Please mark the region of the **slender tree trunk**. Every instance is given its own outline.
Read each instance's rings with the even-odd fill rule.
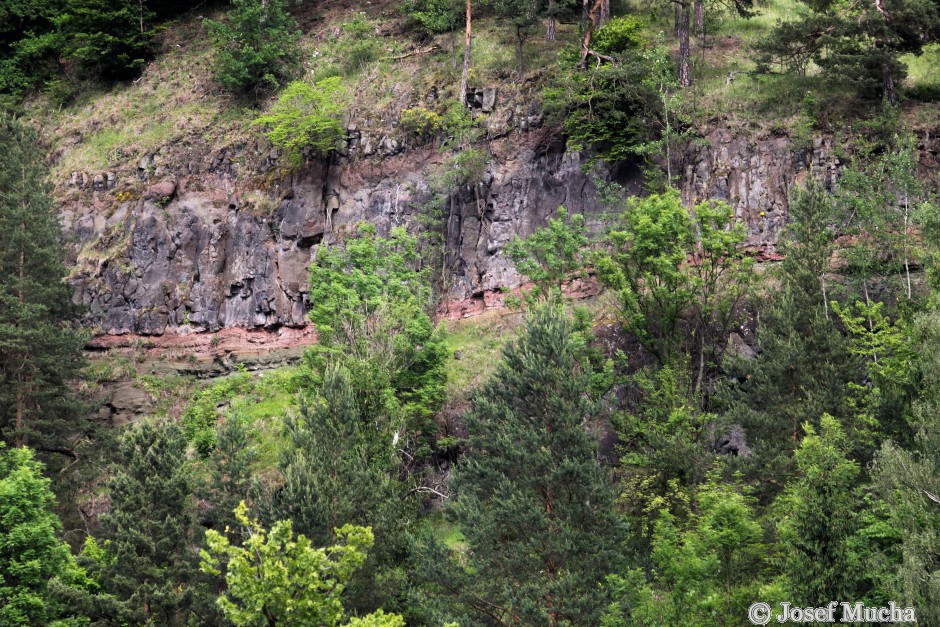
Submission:
[[[610,21],[611,15],[610,4],[610,0],[602,0],[599,18],[598,23],[598,27],[602,27]]]
[[[458,98],[466,105],[471,52],[472,15],[471,0],[466,0],[466,19],[465,42],[464,60],[460,88]]]
[[[893,75],[887,63],[882,66],[883,87],[885,96],[891,106],[897,106],[897,93]]]
[[[582,36],[583,36],[587,27],[588,17],[590,8],[589,7],[589,0],[582,0],[582,11],[581,18],[580,29]]]
[[[556,13],[557,4],[556,0],[549,0],[547,6],[547,12],[548,16],[546,19],[546,41],[556,41],[557,36],[556,31],[557,26],[555,17]]]
[[[690,60],[690,8],[688,2],[681,4],[676,3],[680,8],[679,31],[679,83],[684,87],[691,86]]]
[[[29,375],[26,365],[26,358],[24,354],[17,378],[15,427],[14,446],[19,447],[25,446],[26,442],[25,435],[25,415],[26,397]],[[25,244],[21,243],[19,259],[19,272],[18,301],[22,309],[25,301],[24,293],[25,277]]]
[[[518,80],[521,85],[524,79],[524,66],[523,43],[524,38],[522,28],[516,25],[516,48],[519,74],[518,76]]]
[[[594,31],[597,24],[597,15],[604,0],[596,0],[588,15],[587,23],[587,27],[583,34],[582,40],[581,59],[579,66],[583,69],[587,67],[588,54]]]
[[[679,38],[680,34],[681,7],[681,3],[677,1],[674,1],[674,36]]]
[[[909,258],[908,251],[908,234],[909,212],[909,198],[907,189],[905,187],[904,198],[904,261],[906,277],[907,294],[908,300],[912,300],[912,293]]]
[[[694,0],[694,29],[695,35],[700,41],[700,45],[704,46],[704,4],[703,0]]]

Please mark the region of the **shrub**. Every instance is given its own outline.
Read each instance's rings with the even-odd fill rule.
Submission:
[[[292,164],[298,166],[302,163],[304,150],[309,150],[316,154],[324,155],[337,147],[337,143],[343,135],[341,95],[344,89],[340,77],[331,77],[312,85],[299,81],[292,82],[280,97],[271,112],[254,120],[253,125],[267,127],[266,135],[271,142],[286,151]]]
[[[426,141],[443,128],[444,121],[440,115],[421,106],[403,110],[400,116],[400,124],[403,131],[414,138],[421,141]]]
[[[299,62],[298,32],[296,23],[285,9],[283,0],[233,0],[233,9],[227,22],[217,22],[206,19],[205,23],[219,48],[216,60],[216,79],[225,89],[242,93],[272,91],[293,75]]]
[[[592,47],[597,51],[603,54],[613,55],[643,48],[645,43],[642,33],[644,25],[641,19],[631,16],[616,17],[601,28],[593,38]]]
[[[460,25],[464,17],[464,3],[459,0],[411,0],[404,6],[404,11],[426,35],[432,35],[450,32]]]
[[[376,36],[372,25],[361,15],[357,15],[350,21],[342,23],[342,38],[334,45],[335,57],[345,74],[352,74],[357,72],[367,65],[378,59],[381,47],[381,43]]]

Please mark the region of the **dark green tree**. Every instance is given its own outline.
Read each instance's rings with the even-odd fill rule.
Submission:
[[[155,16],[146,2],[133,0],[69,0],[63,12],[54,19],[61,42],[63,55],[78,64],[82,71],[91,76],[109,79],[124,79],[137,75],[154,52]]]
[[[873,489],[888,513],[888,520],[896,535],[896,543],[882,548],[881,557],[890,565],[881,581],[886,597],[917,608],[917,620],[929,625],[940,621],[940,394],[940,315],[935,308],[918,316],[914,337],[914,347],[920,392],[913,411],[912,423],[916,434],[913,442],[905,448],[892,441],[885,442],[875,458],[872,471]]]
[[[898,85],[905,75],[906,69],[899,56],[906,53],[921,54],[923,47],[940,38],[940,7],[930,0],[889,0],[859,3],[846,7],[832,0],[808,0],[800,17],[792,21],[781,22],[759,45],[758,68],[768,72],[773,66],[804,73],[810,60],[823,69],[824,87],[830,91],[834,85],[849,86],[861,99],[883,98],[894,106],[898,101]]]
[[[116,601],[103,610],[107,619],[118,623],[176,625],[186,624],[192,597],[189,585],[195,578],[198,569],[191,489],[192,484],[191,469],[186,460],[187,441],[177,425],[146,422],[129,428],[122,436],[116,455],[118,465],[108,485],[111,502],[110,512],[101,517],[102,531],[100,549],[89,552],[92,558],[90,569]]]
[[[86,336],[65,325],[78,319],[79,310],[71,303],[71,291],[65,281],[62,237],[46,181],[48,172],[36,133],[11,118],[0,117],[0,151],[4,156],[0,165],[0,434],[5,442],[76,457],[75,444],[89,427],[83,416],[81,407],[68,387],[69,381],[77,378],[84,363],[83,348]]]
[[[741,424],[754,455],[737,461],[748,468],[749,477],[759,479],[766,490],[779,491],[783,478],[792,472],[792,452],[802,439],[804,423],[818,425],[819,417],[826,413],[848,420],[846,396],[850,382],[861,383],[861,369],[835,324],[835,315],[827,304],[831,298],[829,266],[834,244],[831,200],[820,186],[812,185],[807,190],[794,190],[790,206],[792,221],[780,243],[784,256],[779,275],[780,286],[769,306],[761,313],[757,336],[761,353],[753,360],[741,359],[728,366],[736,381],[724,392],[729,421]],[[848,421],[850,433],[856,431]]]
[[[209,504],[210,510],[204,521],[208,527],[217,530],[235,526],[234,510],[242,500],[251,502],[263,492],[254,471],[253,465],[257,457],[257,445],[253,442],[244,420],[236,415],[227,417],[216,429],[214,446],[204,462],[206,467],[205,480],[197,492],[198,496]]]
[[[296,22],[287,11],[283,0],[232,0],[233,7],[225,20],[218,22],[206,19],[205,23],[217,44],[216,78],[223,87],[237,93],[257,95],[275,90],[294,74],[299,62],[298,31]]]
[[[287,432],[291,446],[286,448],[280,463],[285,483],[276,496],[279,511],[293,522],[294,528],[317,544],[336,543],[336,530],[346,524],[369,526],[374,530],[377,545],[369,554],[365,567],[352,578],[346,593],[347,605],[361,614],[381,608],[406,612],[405,596],[410,545],[407,535],[415,520],[418,508],[415,493],[400,479],[404,468],[399,440],[404,430],[403,416],[389,389],[382,386],[363,387],[367,373],[359,373],[358,385],[354,385],[353,375],[344,366],[328,365],[321,387],[303,396],[300,410],[287,419]]]
[[[597,436],[593,429],[602,412],[598,403],[588,395],[591,376],[589,365],[577,362],[581,349],[571,321],[560,305],[554,302],[531,313],[519,340],[505,348],[503,360],[487,383],[473,397],[467,419],[467,457],[453,473],[454,503],[445,509],[445,515],[457,525],[466,539],[466,548],[443,567],[439,588],[450,592],[473,624],[595,624],[604,605],[600,583],[622,563],[622,530],[613,510],[613,492],[597,454]]]
[[[9,449],[0,441],[0,625],[44,625],[59,620],[80,618],[73,607],[64,604],[64,598],[55,594],[55,587],[90,587],[94,585],[76,562],[67,545],[58,537],[62,526],[52,510],[55,499],[49,487],[50,481],[42,476],[42,465],[35,460],[33,452],[26,448]]]

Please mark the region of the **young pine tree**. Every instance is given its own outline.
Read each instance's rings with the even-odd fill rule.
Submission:
[[[577,361],[581,351],[571,321],[556,302],[531,313],[520,340],[504,349],[504,358],[496,372],[472,400],[472,407],[467,417],[468,452],[453,478],[456,503],[446,512],[466,537],[467,550],[447,568],[456,570],[447,586],[467,610],[472,624],[596,624],[603,603],[600,582],[620,565],[622,532],[613,511],[613,494],[597,454],[597,438],[591,428],[601,409],[589,396],[591,369]]]
[[[57,452],[75,457],[73,441],[88,425],[81,418],[80,406],[66,384],[77,376],[83,364],[84,335],[62,325],[77,318],[78,310],[71,302],[70,288],[62,281],[66,275],[62,252],[62,238],[46,183],[47,171],[36,133],[15,120],[0,116],[0,235],[0,439],[17,446],[31,446],[41,451]]]
[[[374,530],[377,545],[367,558],[366,567],[356,573],[348,587],[346,598],[350,608],[359,612],[370,612],[379,608],[400,609],[406,579],[404,569],[410,554],[407,533],[417,511],[417,504],[399,477],[403,465],[396,444],[404,424],[396,404],[388,402],[388,389],[367,389],[353,384],[351,373],[344,366],[328,366],[321,388],[303,400],[299,413],[288,418],[287,431],[291,444],[282,456],[281,467],[285,481],[277,496],[281,511],[294,523],[294,528],[317,544],[336,543],[336,530],[346,524],[369,526]]]

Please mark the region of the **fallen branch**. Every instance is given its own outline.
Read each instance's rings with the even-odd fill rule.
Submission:
[[[80,456],[74,450],[64,447],[54,447],[36,446],[36,450],[43,452],[55,453],[63,455],[69,457],[74,460],[78,460]]]
[[[423,50],[419,49],[400,55],[383,57],[382,60],[399,60],[410,57],[429,53],[434,51],[440,49],[440,46],[435,45]]]
[[[608,55],[602,54],[594,50],[588,49],[585,53],[586,56],[592,56],[598,59],[598,61],[602,60],[610,62],[614,62],[615,61],[614,57]]]

